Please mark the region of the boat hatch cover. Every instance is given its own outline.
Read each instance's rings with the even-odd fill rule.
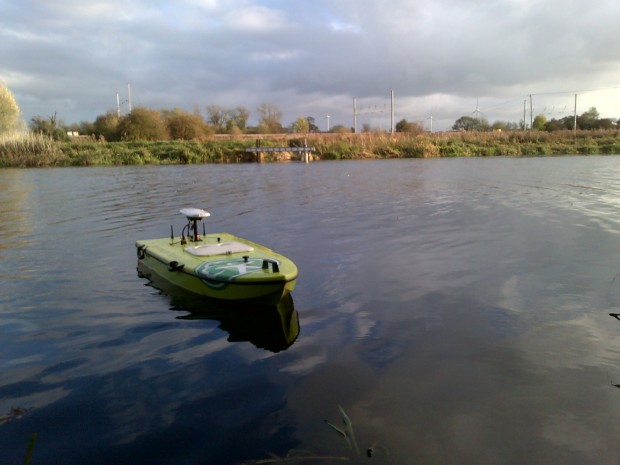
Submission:
[[[189,253],[196,256],[228,255],[233,253],[252,252],[254,248],[246,244],[234,241],[224,242],[212,244],[208,244],[186,247],[184,250]]]

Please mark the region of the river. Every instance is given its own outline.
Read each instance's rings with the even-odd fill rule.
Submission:
[[[620,157],[614,156],[390,160],[268,164],[0,170],[0,464],[22,463],[35,432],[32,464],[253,464],[269,458],[278,463],[464,464],[617,464],[620,454],[620,354],[620,322],[608,314],[620,311]],[[248,309],[238,314],[219,313],[155,288],[137,274],[135,240],[169,236],[171,224],[180,230],[183,206],[209,210],[209,231],[227,231],[270,247],[294,260],[301,274],[285,309]]]

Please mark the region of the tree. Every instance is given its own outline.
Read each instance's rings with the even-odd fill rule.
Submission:
[[[577,129],[583,130],[604,129],[611,129],[615,126],[612,120],[607,118],[600,119],[598,111],[595,107],[591,107],[591,108],[576,118]],[[567,130],[571,130],[575,129],[575,116],[567,116],[558,120],[554,119],[550,120],[546,125],[546,131]]]
[[[227,113],[228,117],[226,124],[228,132],[232,132],[235,127],[243,132],[247,127],[247,122],[249,118],[250,114],[246,108],[242,107],[238,107],[233,110],[231,110]]]
[[[226,125],[226,122],[229,117],[229,111],[222,107],[218,105],[209,105],[206,107],[207,113],[207,122],[214,126],[215,130],[219,133],[223,132]]]
[[[484,118],[474,118],[470,116],[462,116],[457,120],[452,127],[453,130],[478,131],[487,131],[490,127],[488,121]]]
[[[164,140],[168,139],[168,133],[164,119],[159,112],[141,107],[135,107],[131,113],[121,118],[118,125],[118,132],[123,140]]]
[[[319,132],[319,128],[316,124],[315,118],[310,116],[306,117],[308,123],[309,131],[310,132]]]
[[[574,129],[574,116],[568,116],[558,120],[556,119],[552,119],[546,123],[546,130],[550,132],[554,131],[563,130],[570,130]]]
[[[68,136],[63,128],[61,123],[58,121],[56,113],[48,118],[45,118],[38,116],[32,117],[30,122],[29,127],[32,132],[44,135],[56,140],[67,140]]]
[[[408,122],[406,119],[402,119],[396,124],[395,128],[396,132],[411,133],[419,133],[423,132],[423,126],[419,123]]]
[[[94,123],[85,120],[74,126],[76,127],[73,129],[79,133],[79,134],[84,135],[90,135],[94,134]]]
[[[305,133],[309,132],[310,127],[308,121],[308,119],[304,117],[301,117],[296,119],[296,120],[292,125],[290,130],[294,133]]]
[[[111,112],[111,111],[103,115],[99,115],[96,119],[93,125],[93,132],[98,138],[102,138],[107,141],[116,141],[120,139],[118,131],[118,127],[120,119],[116,112]]]
[[[353,131],[349,128],[348,128],[341,124],[336,124],[338,125],[334,125],[330,130],[331,133],[342,134],[349,133]]]
[[[577,124],[579,129],[597,129],[598,127],[599,113],[595,107],[591,107],[588,111],[585,112],[581,115],[577,117]]]
[[[164,113],[166,124],[170,138],[176,140],[203,140],[207,132],[206,125],[202,118],[198,115],[185,112],[179,109],[175,109]]]
[[[12,132],[18,130],[22,125],[19,108],[12,94],[6,86],[0,84],[0,134]]]
[[[257,109],[260,116],[259,125],[262,131],[273,134],[282,132],[282,126],[280,121],[282,117],[282,113],[276,106],[266,103],[262,103]]]
[[[517,130],[521,127],[518,123],[498,120],[499,121],[495,121],[492,125],[492,129],[498,131],[504,131]]]
[[[532,125],[534,130],[540,131],[544,131],[546,129],[547,121],[546,117],[542,114],[538,114],[534,119]]]

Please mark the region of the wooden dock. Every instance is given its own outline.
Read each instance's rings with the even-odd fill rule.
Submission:
[[[263,154],[268,153],[279,153],[283,152],[296,153],[301,153],[301,160],[308,163],[310,159],[311,153],[316,151],[315,147],[310,147],[306,145],[299,147],[300,146],[290,147],[261,147],[261,140],[257,139],[256,143],[256,147],[246,148],[244,152],[255,154],[257,162],[262,162]]]

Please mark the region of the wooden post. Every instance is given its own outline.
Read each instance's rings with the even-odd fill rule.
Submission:
[[[303,151],[304,162],[307,163],[309,162],[309,154],[307,144],[307,139],[304,139],[304,153]]]

